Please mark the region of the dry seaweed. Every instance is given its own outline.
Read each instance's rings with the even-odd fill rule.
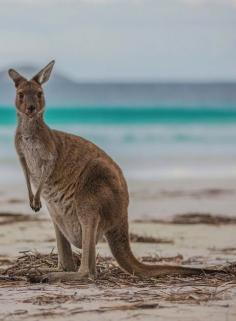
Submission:
[[[173,240],[161,238],[157,238],[152,236],[142,236],[134,233],[130,233],[130,241],[132,242],[149,243],[166,244],[172,244],[174,243]]]
[[[223,300],[230,296],[230,291],[236,289],[236,261],[224,267],[223,272],[220,271],[212,275],[201,275],[188,277],[172,276],[168,276],[157,278],[148,278],[143,279],[126,273],[121,270],[112,257],[103,257],[97,256],[97,277],[93,284],[103,291],[103,298],[107,303],[114,300],[125,301],[125,305],[120,304],[112,307],[99,307],[100,312],[109,311],[113,309],[123,310],[124,309],[145,309],[144,305],[149,304],[147,308],[155,307],[159,306],[160,300],[171,302],[198,304],[214,300]],[[46,268],[57,268],[57,255],[54,253],[44,254],[29,251],[21,253],[21,256],[2,272],[3,280],[1,286],[7,283],[15,285],[16,280],[22,281],[24,279],[26,283],[28,276],[43,274],[42,270]],[[67,302],[94,300],[101,299],[97,293],[88,296],[82,296],[75,293],[71,295],[57,293],[49,294],[51,293],[28,298],[25,302],[31,303],[37,305],[60,304]],[[164,258],[158,257],[144,257],[140,259],[145,262],[156,262],[167,261],[173,263],[184,262],[182,254],[177,256]],[[65,282],[64,286],[74,289],[76,283],[76,289],[89,286],[88,281],[83,280],[75,282]],[[80,261],[80,254],[74,253],[74,260],[79,267]],[[70,313],[79,313],[92,311],[79,308],[74,311],[70,311]],[[190,262],[194,265],[194,257]],[[116,289],[123,292],[113,292]],[[131,287],[134,290],[130,291]]]
[[[192,213],[176,214],[173,218],[167,219],[144,219],[146,220],[140,219],[135,220],[132,222],[139,223],[148,223],[169,224],[200,224],[217,225],[221,225],[236,224],[236,217],[230,216],[217,215],[213,215],[209,213],[199,213]],[[34,215],[26,214],[21,214],[2,212],[0,215],[0,225],[4,225],[23,222],[48,221],[48,218],[42,218],[38,216]],[[132,242],[157,243],[173,243],[173,241],[168,239],[164,239],[151,237],[147,236],[142,236],[132,233],[131,232],[130,237]]]
[[[235,190],[233,189],[208,188],[206,189],[194,190],[190,191],[182,190],[162,190],[157,192],[155,190],[147,192],[143,190],[132,192],[130,194],[133,198],[144,199],[151,199],[156,198],[154,199],[173,198],[190,197],[198,199],[203,198],[210,197],[215,198],[217,197],[235,193]]]
[[[167,262],[176,263],[178,264],[183,262],[183,255],[179,254],[178,255],[170,257],[162,257],[158,255],[148,256],[143,256],[141,259],[141,261],[150,263]]]
[[[17,223],[22,222],[27,222],[44,221],[48,219],[39,218],[38,216],[34,215],[21,214],[11,213],[3,212],[5,213],[0,213],[0,225],[5,225]]]
[[[187,213],[189,214],[176,215],[173,219],[173,223],[178,224],[210,224],[214,225],[225,224],[236,224],[236,217],[232,217],[217,215],[206,214],[192,213]]]
[[[130,240],[130,242],[139,243],[144,243],[161,244],[174,244],[174,241],[170,239],[160,238],[144,235],[146,236],[139,235],[135,233],[131,233],[129,234]],[[101,241],[102,242],[106,242],[106,238],[104,236]]]
[[[70,302],[76,300],[76,292],[72,295],[54,294],[44,295],[46,294],[36,296],[32,298],[25,299],[23,302],[26,303],[31,303],[35,305],[44,305],[57,303],[55,304],[61,304],[70,301]]]
[[[151,286],[162,283],[175,283],[180,280],[184,283],[189,280],[200,281],[200,282],[205,281],[206,282],[211,281],[222,280],[223,282],[236,281],[236,261],[223,267],[221,266],[218,272],[212,275],[205,276],[204,274],[198,276],[184,277],[178,277],[174,276],[154,278],[145,279],[132,275],[127,274],[120,269],[116,261],[110,257],[103,257],[97,256],[97,277],[95,281],[97,285],[134,285],[143,287],[145,285]],[[24,251],[20,257],[7,268],[2,271],[2,275],[18,277],[17,276],[27,277],[28,275],[35,274],[41,275],[45,270],[56,269],[58,264],[58,259],[57,254],[51,252],[48,254],[42,254],[36,251]],[[151,257],[147,256],[139,259],[144,262],[162,262],[164,261],[172,263],[177,263],[181,262],[194,264],[194,258],[191,260],[183,260],[183,255],[178,255],[173,257]],[[80,264],[80,253],[74,253],[74,261],[78,267]]]
[[[236,224],[236,217],[227,216],[219,215],[213,215],[209,213],[187,213],[183,214],[178,214],[176,215],[172,218],[163,220],[163,219],[137,220],[133,221],[136,223],[149,223],[168,224],[200,224],[217,225],[221,225]]]

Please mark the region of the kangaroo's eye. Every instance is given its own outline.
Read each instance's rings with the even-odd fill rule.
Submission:
[[[24,98],[24,94],[21,92],[19,92],[18,95],[20,99],[23,99]]]
[[[38,92],[37,96],[39,97],[37,98],[41,98],[43,94],[42,92]]]

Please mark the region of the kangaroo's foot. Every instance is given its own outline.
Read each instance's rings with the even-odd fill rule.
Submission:
[[[58,273],[63,271],[62,269],[50,267],[39,267],[35,268],[33,267],[28,271],[27,275],[28,279],[35,277],[33,276],[38,276],[40,277],[46,274],[51,273]]]
[[[65,266],[63,266],[59,261],[58,265],[59,266],[54,268],[52,267],[40,267],[36,269],[37,271],[38,272],[42,274],[54,272],[72,272],[76,271],[76,268],[74,263],[73,261],[71,262],[67,262],[69,263]]]
[[[33,283],[47,283],[62,282],[79,281],[83,280],[92,281],[95,279],[95,275],[92,275],[88,273],[78,272],[52,272],[47,274],[39,276],[29,276],[29,281]]]

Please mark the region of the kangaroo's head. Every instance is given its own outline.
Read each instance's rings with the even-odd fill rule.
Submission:
[[[55,61],[53,60],[30,80],[28,80],[21,75],[13,69],[11,69],[8,71],[10,78],[14,81],[16,89],[16,97],[15,101],[17,112],[21,115],[25,115],[28,117],[32,118],[42,114],[44,110],[45,100],[42,85],[44,83],[49,79]]]

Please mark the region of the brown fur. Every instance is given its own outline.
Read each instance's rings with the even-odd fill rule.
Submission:
[[[48,281],[63,280],[76,280],[82,277],[95,277],[95,249],[96,243],[101,236],[105,234],[112,252],[121,268],[129,273],[147,277],[175,274],[189,275],[202,273],[201,269],[177,266],[159,265],[146,265],[139,262],[133,255],[130,248],[128,229],[128,205],[129,201],[127,185],[120,168],[107,154],[94,144],[78,136],[50,129],[43,120],[44,100],[42,85],[49,78],[54,62],[52,62],[29,81],[13,70],[8,71],[10,76],[14,81],[16,86],[16,107],[18,118],[18,125],[15,140],[16,149],[25,174],[28,189],[30,204],[33,210],[38,211],[41,206],[41,195],[45,201],[55,226],[59,258],[59,268],[65,271],[75,271],[72,257],[71,244],[83,250],[81,266],[78,272],[62,272],[50,273],[45,276]],[[33,195],[31,183],[36,191]]]

